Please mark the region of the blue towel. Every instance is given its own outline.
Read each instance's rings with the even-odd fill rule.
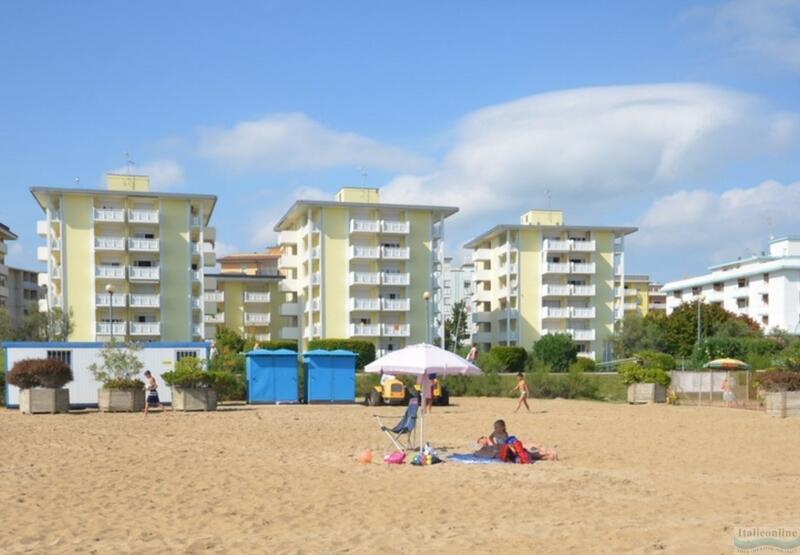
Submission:
[[[501,460],[494,458],[490,458],[479,456],[472,454],[455,454],[447,456],[447,461],[459,462],[466,464],[502,464]]]

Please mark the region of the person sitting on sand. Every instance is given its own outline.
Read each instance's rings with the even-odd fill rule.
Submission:
[[[163,410],[163,407],[160,402],[157,390],[158,388],[157,381],[149,370],[144,372],[144,376],[146,381],[145,385],[146,395],[146,400],[144,410],[145,417],[147,415],[150,407],[157,407]]]
[[[483,436],[477,439],[480,447],[474,454],[478,456],[485,456],[492,459],[498,455],[500,445],[504,445],[508,440],[509,436],[506,429],[506,424],[504,420],[497,420],[494,424],[493,432],[488,436]]]

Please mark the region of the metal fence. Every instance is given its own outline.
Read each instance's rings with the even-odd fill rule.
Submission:
[[[734,405],[741,408],[757,408],[759,403],[757,392],[754,381],[755,372],[751,371],[740,370],[734,371],[687,371],[675,370],[671,372],[671,388],[679,402],[686,404],[707,405],[724,405],[722,385],[724,380],[728,378],[734,397]]]

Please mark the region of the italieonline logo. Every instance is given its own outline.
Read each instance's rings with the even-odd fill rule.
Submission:
[[[769,552],[788,553],[800,553],[800,528],[768,527],[740,527],[735,529],[733,541],[737,553]]]

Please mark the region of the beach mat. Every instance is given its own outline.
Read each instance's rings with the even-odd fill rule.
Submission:
[[[472,454],[453,454],[448,456],[446,460],[449,462],[458,462],[466,464],[504,464],[498,459],[479,456]]]

